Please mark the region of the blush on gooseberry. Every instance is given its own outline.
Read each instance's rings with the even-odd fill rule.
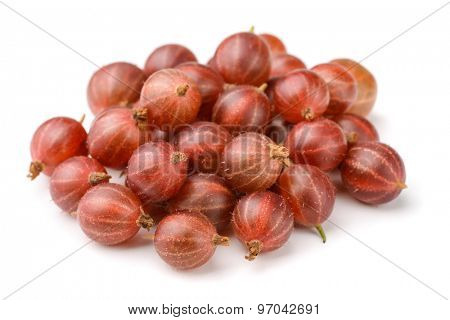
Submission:
[[[320,64],[312,68],[311,70],[319,75],[327,84],[330,95],[330,99],[328,107],[325,112],[325,115],[332,115],[341,114],[347,111],[352,104],[356,101],[357,95],[357,83],[354,77],[343,67],[337,64],[329,63],[323,63],[325,64]]]
[[[279,248],[285,244],[292,233],[294,218],[293,214],[282,197],[272,192],[267,191],[263,192],[256,192],[243,197],[239,201],[233,213],[232,223],[233,229],[237,237],[248,249],[248,254],[245,258],[250,261],[254,260],[260,253],[274,250]]]
[[[253,131],[259,131],[263,126],[269,122],[271,111],[270,99],[263,93],[267,85],[263,85],[259,88],[247,85],[238,85],[226,90],[218,99],[212,110],[212,121],[217,123],[228,129],[231,133],[235,135],[242,132]]]
[[[166,263],[179,270],[186,270],[196,268],[201,266],[208,262],[213,255],[218,245],[229,246],[229,239],[218,235],[216,230],[213,225],[204,215],[199,212],[192,212],[182,211],[167,215],[159,224],[156,229],[154,240],[154,245],[156,250],[159,255]]]
[[[147,77],[142,70],[133,64],[122,62],[116,62],[103,67],[96,71],[91,78],[88,85],[87,94],[89,106],[95,116],[108,108],[115,106],[129,107],[135,102],[139,100],[141,89]]]
[[[156,48],[150,55],[147,60],[145,64],[144,71],[148,77],[157,71],[168,68],[173,68],[182,63],[191,61],[196,62],[197,60],[194,54],[187,48],[181,45],[177,44],[169,44]]]
[[[174,139],[174,144],[178,150],[187,155],[190,161],[191,167],[193,172],[217,173],[220,161],[220,157],[225,145],[231,141],[231,135],[225,128],[213,122],[199,121],[180,130]]]
[[[50,192],[53,200],[63,211],[71,213],[75,212],[82,197],[89,189],[101,183],[108,182],[111,177],[107,173],[105,169],[97,160],[84,156],[78,156],[67,159],[56,167],[50,179]]]
[[[299,163],[312,165],[316,166],[325,171],[329,171],[335,169],[342,161],[345,157],[347,152],[347,144],[345,135],[341,128],[334,122],[328,119],[321,118],[313,121],[308,121],[300,122],[292,128],[287,137],[285,144],[290,153],[290,157],[294,163]]]
[[[278,113],[282,115],[285,120],[292,123],[296,123],[305,120],[312,120],[322,115],[327,109],[329,102],[329,92],[326,84],[323,79],[313,72],[308,70],[298,70],[290,73],[285,76],[278,79],[275,83],[273,89],[273,102]]]
[[[405,168],[402,160],[398,153],[388,145],[374,141],[358,143],[350,149],[340,168],[342,180],[344,186],[352,197],[362,202],[369,204],[382,204],[391,201],[397,197],[406,186],[405,181],[406,177]]]
[[[73,119],[65,117],[55,117],[46,121],[38,127],[33,136],[30,146],[30,150],[32,161],[29,167],[29,172],[28,176],[32,181],[42,172],[49,177],[53,172],[55,167],[70,157],[87,154],[86,141],[87,134],[81,123]]]
[[[341,127],[347,139],[348,146],[352,146],[359,142],[374,141],[378,141],[379,137],[378,133],[375,127],[366,119],[362,117],[355,114],[342,114],[334,117],[331,119],[335,122]]]
[[[235,137],[230,143],[225,146],[222,158],[221,175],[226,179],[232,188],[240,192],[247,193],[258,191],[262,191],[272,186],[276,181],[283,167],[288,161],[288,157],[289,153],[287,149],[274,143],[272,140],[265,135],[253,132],[248,132]]]
[[[183,184],[187,176],[188,162],[188,157],[183,153],[175,150],[174,146],[164,141],[158,142],[149,142],[140,146],[133,154],[129,160],[128,165],[126,181],[127,185],[140,199],[144,203],[148,202],[155,203],[166,201],[176,194]]]
[[[138,232],[140,228],[150,229],[153,224],[152,218],[141,210],[141,203],[131,190],[124,186],[112,183],[103,183],[89,189],[81,199],[78,206],[77,215],[80,225],[83,231],[88,237],[97,242],[104,245],[116,245],[124,242],[132,238]]]
[[[318,231],[322,238],[323,242],[326,242],[326,237],[321,224],[329,218],[334,206],[336,194],[335,188],[331,180],[325,173],[315,166],[296,164],[292,164],[281,173],[276,186],[278,193],[284,197],[293,211],[295,222],[306,227],[315,227]]]
[[[306,67],[302,60],[292,55],[288,54],[280,54],[271,57],[271,64],[270,79],[279,77],[284,76],[293,71],[299,69],[305,69]]]
[[[164,69],[154,73],[148,78],[143,87],[140,100],[140,107],[147,109],[148,123],[163,128],[165,127],[174,128],[179,125],[193,122],[196,118],[201,104],[201,95],[195,83],[187,76],[182,71],[174,69]]]

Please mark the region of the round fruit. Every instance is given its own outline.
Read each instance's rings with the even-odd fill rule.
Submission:
[[[270,52],[273,56],[286,53],[286,48],[282,41],[277,37],[271,34],[260,34],[259,36],[261,37],[268,47]]]
[[[334,121],[341,127],[347,139],[348,146],[353,146],[355,143],[369,141],[378,141],[379,137],[378,133],[375,127],[366,119],[360,116],[353,114],[343,114],[333,117],[332,120]]]
[[[271,69],[269,78],[275,78],[279,77],[284,76],[293,71],[299,69],[305,69],[306,65],[301,60],[294,56],[287,54],[279,54],[275,56],[272,56],[271,61]]]
[[[173,68],[182,63],[187,62],[193,61],[197,61],[195,55],[187,48],[181,45],[175,44],[168,44],[160,47],[156,49],[151,53],[146,62],[144,69],[145,73],[149,76],[157,71],[168,68]]]

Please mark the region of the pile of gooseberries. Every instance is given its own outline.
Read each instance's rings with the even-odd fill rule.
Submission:
[[[376,127],[366,118],[375,103],[377,86],[374,76],[358,62],[348,59],[336,59],[308,68],[301,59],[287,52],[285,44],[272,34],[257,34],[252,30],[231,35],[222,41],[207,64],[200,64],[193,52],[182,45],[168,44],[155,49],[141,67],[123,61],[109,64],[95,72],[88,83],[87,99],[90,110],[95,117],[88,131],[84,129],[82,121],[61,117],[49,119],[37,128],[31,142],[31,162],[28,176],[33,180],[41,173],[50,177],[50,191],[53,202],[64,211],[76,217],[83,232],[92,240],[102,245],[112,246],[131,240],[141,229],[154,230],[154,249],[164,262],[179,270],[200,267],[210,260],[218,246],[227,246],[233,236],[243,243],[246,253],[245,258],[250,261],[267,252],[284,247],[293,232],[301,232],[301,228],[315,228],[325,243],[326,237],[323,225],[332,214],[336,196],[336,181],[329,176],[340,171],[341,184],[350,196],[365,204],[374,205],[384,204],[396,198],[405,187],[405,169],[402,159],[392,147],[380,142]]]

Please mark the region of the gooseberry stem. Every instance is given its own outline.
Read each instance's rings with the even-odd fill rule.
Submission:
[[[215,234],[213,237],[213,244],[216,246],[220,245],[223,246],[228,246],[230,245],[230,241],[228,237],[217,235],[219,234]]]
[[[106,173],[102,172],[92,172],[89,176],[89,184],[92,186],[98,185],[100,183],[106,180],[112,179],[111,178],[111,176]]]
[[[324,244],[326,241],[326,236],[324,231],[321,225],[316,225],[315,227],[318,232],[320,235],[323,241]]]
[[[176,90],[177,95],[180,96],[184,96],[189,88],[189,85],[188,84],[184,84],[179,86],[178,86]]]
[[[141,214],[137,220],[136,219],[136,224],[140,227],[145,229],[150,230],[153,225],[154,225],[154,221],[141,207],[140,210],[141,210]]]
[[[43,163],[39,161],[33,161],[32,163],[31,161],[29,168],[29,172],[27,176],[29,178],[32,180],[33,180],[43,171],[45,167]]]
[[[253,261],[259,254],[262,250],[262,245],[261,241],[257,240],[252,240],[248,242],[247,243],[248,253],[249,254],[244,257],[249,261]]]

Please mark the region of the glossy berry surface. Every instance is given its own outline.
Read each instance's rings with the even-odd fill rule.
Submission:
[[[181,45],[175,44],[169,44],[156,48],[150,55],[147,60],[145,64],[144,70],[147,75],[148,76],[160,70],[168,68],[173,68],[182,63],[192,61],[196,62],[197,60],[194,54],[187,48]]]
[[[273,92],[273,101],[277,112],[281,114],[285,120],[292,123],[296,123],[305,120],[312,120],[322,115],[327,109],[329,102],[329,93],[326,82],[315,73],[308,70],[299,70],[290,73],[282,78],[277,79],[274,85]]]
[[[257,131],[267,124],[270,118],[271,112],[271,107],[269,99],[264,93],[265,86],[259,88],[247,85],[238,85],[224,92],[219,98],[213,108],[212,113],[212,121],[217,123],[228,129],[231,133],[235,134],[248,131]]]
[[[233,213],[232,223],[233,229],[238,239],[247,247],[248,251],[247,260],[253,260],[262,252],[272,251],[281,247],[286,243],[293,230],[294,220],[293,214],[282,197],[275,193],[274,192],[258,192],[252,193],[240,199]]]
[[[336,195],[335,187],[329,177],[325,173],[315,166],[311,166],[298,164],[293,164],[282,172],[278,180],[277,187],[279,194],[283,196],[289,204],[292,209],[294,214],[295,222],[306,227],[316,227],[321,235],[325,243],[326,240],[325,235],[320,225],[330,217],[334,206]]]
[[[129,188],[140,198],[143,203],[148,202],[156,203],[168,200],[176,194],[183,184],[187,176],[188,162],[187,156],[183,153],[176,151],[172,145],[166,142],[148,142],[137,149],[133,154],[128,162],[127,177],[126,183]]]
[[[343,67],[337,64],[326,63],[315,66],[311,70],[319,75],[327,84],[330,96],[330,99],[328,107],[325,112],[326,115],[332,115],[341,114],[347,111],[352,104],[356,101],[357,95],[357,83],[354,77]]]
[[[235,137],[225,148],[223,152],[221,174],[235,190],[246,193],[265,190],[273,185],[276,181],[288,157],[288,151],[284,147],[277,145],[265,135],[253,132],[249,132]]]
[[[232,35],[223,40],[216,50],[214,60],[215,66],[226,82],[232,84],[245,84],[259,86],[268,81],[270,70],[270,56],[268,47],[260,37],[250,32],[244,32]]]
[[[140,208],[141,204],[139,200],[130,189],[122,185],[110,183],[105,183],[96,186],[88,190],[86,194],[81,198],[77,212],[79,223],[84,233],[93,240],[104,245],[115,245],[126,241],[132,238],[139,230],[141,226],[148,229],[152,226],[152,221],[150,217],[143,215]]]
[[[352,146],[356,143],[360,142],[373,141],[378,141],[379,137],[378,133],[375,127],[366,119],[362,117],[355,114],[343,114],[333,117],[332,120],[334,121],[341,127],[347,139],[348,146]]]
[[[293,71],[299,69],[305,69],[306,65],[298,58],[294,56],[287,54],[280,54],[271,57],[271,69],[269,78],[275,78],[279,77],[284,76]]]
[[[141,144],[146,142],[150,138],[149,133],[145,128],[146,124],[146,112],[143,108],[134,110],[124,107],[114,107],[106,110],[97,116],[92,123],[88,136],[87,142],[89,153],[91,156],[105,166],[117,169],[123,169],[126,165],[134,150]]]
[[[87,134],[80,122],[70,118],[64,117],[56,117],[46,121],[38,127],[33,136],[30,146],[30,150],[32,161],[30,165],[28,177],[32,179],[36,178],[41,172],[49,176],[53,173],[55,167],[70,157],[87,154],[86,143]]]
[[[113,63],[103,67],[94,73],[89,82],[87,92],[88,101],[91,111],[96,115],[108,108],[116,106],[129,107],[139,99],[142,87],[147,77],[142,70],[135,65],[123,62]]]
[[[194,62],[188,62],[177,66],[176,69],[180,70],[186,74],[197,86],[201,95],[202,102],[199,113],[197,116],[198,119],[209,120],[211,119],[212,108],[223,90],[224,84],[224,80],[218,72],[207,66]]]
[[[213,122],[199,121],[182,129],[176,136],[174,140],[174,143],[178,150],[187,155],[189,159],[192,171],[196,172],[217,173],[222,152],[226,144],[230,142],[232,138],[230,133],[223,127]]]
[[[286,53],[286,48],[283,42],[279,38],[274,35],[265,33],[266,34],[261,34],[259,35],[263,40],[265,42],[269,49],[270,54],[274,56],[277,55]]]
[[[288,135],[285,144],[290,153],[290,158],[296,163],[307,164],[316,166],[323,170],[327,171],[335,169],[342,161],[346,155],[347,151],[347,144],[345,135],[341,128],[334,122],[325,118],[321,118],[313,121],[309,121],[301,122],[294,126]]]
[[[171,212],[183,210],[193,212],[199,212],[205,215],[212,223],[216,228],[219,233],[227,232],[230,224],[231,214],[235,205],[236,199],[234,194],[225,183],[224,179],[214,174],[196,174],[189,177],[176,195],[169,202],[169,209]]]
[[[347,156],[340,167],[342,180],[345,187],[351,196],[365,203],[372,204],[380,204],[388,202],[396,198],[405,187],[406,189],[405,181],[406,177],[405,168],[402,160],[396,151],[387,145],[379,142],[363,142],[357,144],[350,149]]]
[[[157,252],[162,259],[168,264],[177,269],[184,270],[200,267],[210,260],[214,253],[217,245],[228,245],[228,238],[219,236],[213,225],[205,216],[198,212],[179,212],[166,216],[157,226],[154,239],[154,245]]]
[[[360,64],[355,61],[348,59],[337,59],[330,62],[343,66],[353,77],[356,81],[357,85],[357,96],[356,100],[350,107],[347,112],[356,114],[362,116],[367,116],[370,112],[374,106],[377,94],[377,84],[375,79],[373,75],[364,67]]]
[[[173,128],[179,125],[192,122],[196,119],[201,103],[201,95],[195,83],[187,76],[182,71],[174,69],[166,69],[155,72],[148,78],[143,87],[140,100],[140,107],[147,108],[148,124],[158,126],[164,129],[166,127]]]
[[[107,173],[105,169],[97,160],[84,156],[76,156],[66,160],[56,167],[50,179],[50,191],[52,199],[63,211],[70,213],[75,212],[78,206],[79,201],[88,190],[94,186],[99,184],[108,182],[111,177]]]

